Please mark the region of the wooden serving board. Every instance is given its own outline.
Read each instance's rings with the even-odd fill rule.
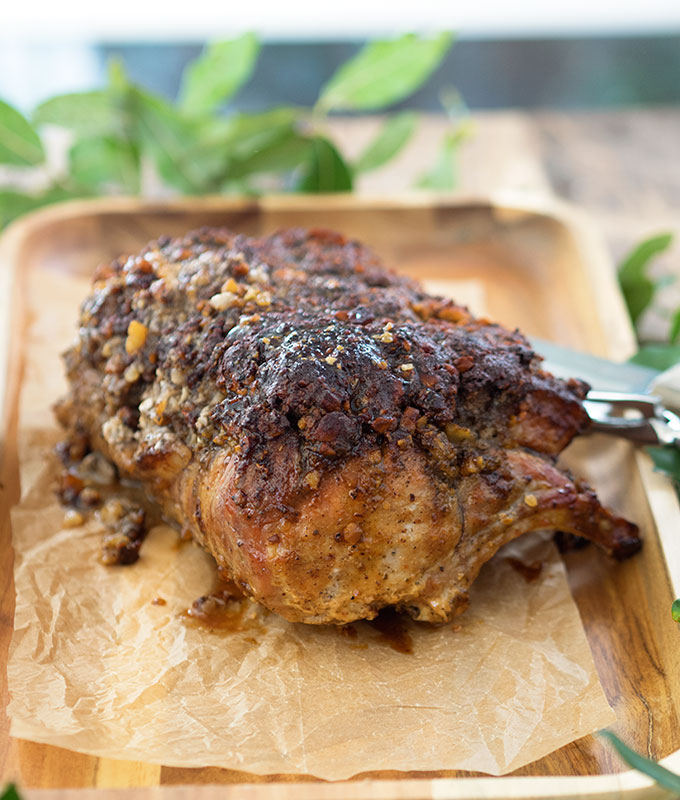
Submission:
[[[89,275],[97,264],[139,249],[145,242],[161,234],[177,235],[202,225],[222,225],[254,235],[289,226],[329,227],[372,244],[387,264],[416,277],[443,286],[452,281],[479,288],[490,317],[526,333],[619,360],[629,355],[635,343],[607,255],[586,221],[572,209],[557,202],[537,207],[482,200],[423,197],[402,199],[299,196],[258,200],[205,199],[160,203],[123,199],[69,203],[30,215],[7,230],[0,246],[0,458],[0,571],[4,579],[0,607],[0,652],[5,660],[12,629],[14,596],[9,508],[19,495],[15,442],[23,357],[22,334],[31,323],[23,311],[28,278],[50,273]],[[680,522],[677,499],[667,481],[653,473],[646,458],[622,444],[613,468],[619,485],[618,510],[635,519],[646,533],[646,545],[641,555],[618,566],[591,548],[565,556],[570,581],[605,692],[617,716],[616,731],[638,751],[680,769],[680,630],[670,617],[670,604],[680,589],[680,553],[672,538]],[[184,769],[103,759],[11,738],[4,713],[0,723],[0,766],[2,779],[16,779],[24,788],[67,789],[95,787],[98,799],[116,787],[164,787],[161,797],[187,797],[186,786],[192,785],[191,797],[397,797],[537,797],[548,796],[653,797],[657,792],[643,776],[627,772],[602,742],[587,736],[502,779],[462,773],[373,773],[335,785],[297,776],[262,776],[220,769]],[[4,708],[9,697],[3,671],[1,688]],[[157,790],[140,790],[136,797],[157,797]],[[196,785],[232,784],[233,793],[226,788]],[[42,797],[67,796],[60,792],[36,795]]]

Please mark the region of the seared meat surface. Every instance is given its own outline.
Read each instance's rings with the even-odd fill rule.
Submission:
[[[221,572],[270,609],[295,622],[342,623],[375,616],[380,608],[393,604],[420,620],[445,621],[466,608],[468,589],[482,566],[503,544],[529,530],[557,528],[589,538],[611,555],[623,558],[640,548],[637,527],[605,510],[589,488],[554,466],[557,455],[589,422],[581,404],[588,387],[578,380],[561,381],[543,371],[524,336],[474,316],[451,301],[427,295],[415,282],[387,271],[369,249],[329,231],[289,230],[258,240],[224,230],[203,229],[180,240],[160,239],[137,255],[97,269],[92,293],[82,305],[78,341],[65,355],[71,394],[58,407],[59,420],[107,455],[123,474],[139,480],[164,511],[213,555]]]

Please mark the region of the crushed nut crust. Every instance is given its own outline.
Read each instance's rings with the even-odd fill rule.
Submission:
[[[331,231],[295,229],[256,239],[221,229],[202,229],[179,239],[161,238],[136,255],[98,268],[92,292],[82,306],[77,344],[65,356],[71,394],[62,404],[61,421],[75,433],[81,428],[122,473],[136,478],[171,517],[214,555],[220,568],[247,592],[290,619],[311,622],[344,622],[376,614],[383,605],[398,604],[419,619],[444,620],[461,611],[470,581],[501,543],[527,530],[552,524],[588,535],[608,551],[623,558],[640,547],[636,527],[602,509],[592,491],[553,466],[558,453],[589,423],[581,402],[588,388],[581,380],[560,381],[541,369],[541,360],[520,333],[474,317],[455,302],[426,294],[416,282],[385,269],[370,249]],[[111,552],[136,558],[144,521],[136,508],[121,516],[126,528],[110,538]],[[95,504],[96,496],[83,498],[75,475],[61,492]],[[77,437],[68,449],[78,451]]]

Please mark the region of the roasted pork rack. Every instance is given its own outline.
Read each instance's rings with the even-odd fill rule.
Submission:
[[[213,555],[220,570],[256,600],[290,620],[311,623],[343,623],[375,616],[384,606],[395,606],[419,620],[445,622],[466,608],[468,590],[482,566],[505,543],[532,529],[555,529],[584,536],[618,559],[634,553],[640,546],[637,527],[602,507],[592,490],[556,465],[556,457],[589,422],[582,403],[588,387],[581,380],[560,381],[541,369],[541,361],[521,334],[474,316],[453,301],[427,295],[416,282],[385,269],[369,248],[326,230],[288,230],[257,240],[222,229],[202,229],[181,239],[161,238],[133,257],[119,259],[96,270],[92,293],[82,305],[77,343],[65,355],[70,393],[57,407],[61,423],[106,455],[124,476],[138,480],[171,519]]]

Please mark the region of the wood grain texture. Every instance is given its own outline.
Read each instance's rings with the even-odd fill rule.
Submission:
[[[99,788],[123,788],[157,786],[160,782],[162,766],[140,762],[127,761],[104,758],[95,759],[97,763],[95,784]]]
[[[44,212],[13,228],[11,262],[0,261],[0,270],[54,270],[90,274],[97,264],[125,252],[133,252],[160,233],[178,234],[202,224],[225,224],[252,234],[290,225],[332,226],[372,243],[387,262],[418,278],[442,281],[473,279],[483,284],[490,315],[509,325],[518,325],[528,333],[605,355],[626,356],[634,342],[604,253],[559,203],[526,209],[490,205],[483,201],[452,203],[441,198],[421,198],[416,201],[297,197],[244,203],[221,200],[185,201],[164,205],[122,200],[73,204]],[[644,525],[648,541],[642,556],[618,566],[591,550],[568,555],[569,578],[607,696],[617,712],[617,730],[631,745],[657,759],[680,747],[680,660],[677,655],[680,638],[668,612],[672,596],[644,490],[631,451],[624,446],[611,469],[618,477],[611,491],[625,484],[629,491],[614,500]],[[466,795],[457,793],[464,782],[441,781],[464,773],[384,773],[359,775],[337,794],[333,785],[297,776],[264,776],[219,769],[190,770],[97,759],[44,745],[9,741],[7,722],[3,716],[0,739],[3,778],[18,778],[30,788],[235,784],[241,793],[251,784],[263,790],[268,783],[272,790],[252,797],[364,797],[367,785],[377,792],[369,796],[408,797],[508,796],[509,786],[538,788],[536,784],[513,784],[504,779],[480,779]],[[12,446],[16,428],[16,390],[21,369],[21,303],[16,301],[10,364],[3,473],[0,564],[4,581],[0,609],[0,644],[4,655],[11,635],[13,600],[7,507],[17,496],[16,461]],[[594,737],[586,737],[516,772],[515,776],[594,776],[619,771],[622,765]],[[634,793],[644,785],[625,775],[620,780]],[[597,785],[615,791],[617,783]],[[564,212],[568,225],[553,215]],[[3,701],[8,700],[3,671]],[[1,253],[9,257],[7,241]]]

